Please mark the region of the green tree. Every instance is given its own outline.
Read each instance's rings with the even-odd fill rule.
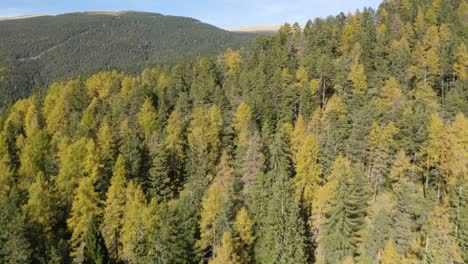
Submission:
[[[109,258],[106,246],[103,238],[97,221],[96,216],[92,215],[88,228],[84,242],[84,256],[83,263],[90,264],[104,264],[109,263]]]
[[[125,197],[126,183],[126,177],[127,173],[125,167],[125,163],[123,157],[119,155],[113,169],[113,174],[110,186],[107,192],[107,197],[103,214],[103,228],[102,232],[110,255],[115,259],[119,259],[122,246],[120,240],[120,235],[123,223],[123,216],[125,212],[126,196]]]
[[[288,158],[287,138],[284,132],[278,132],[271,148],[271,169],[266,176],[268,180],[263,188],[267,188],[267,199],[264,210],[266,210],[258,221],[259,226],[257,240],[255,247],[255,261],[262,263],[306,263],[308,258],[306,248],[305,226],[299,214],[299,208],[294,201],[294,196],[289,177],[290,170],[290,166]]]
[[[321,255],[319,259],[323,259],[324,263],[335,263],[347,256],[358,256],[357,248],[360,243],[360,232],[364,223],[364,218],[366,215],[367,203],[366,182],[362,174],[361,168],[350,168],[349,163],[345,162],[335,169],[339,170],[336,189],[336,192],[328,218],[325,224],[324,230],[319,251]]]
[[[32,259],[31,245],[28,239],[27,227],[19,206],[20,200],[20,194],[16,188],[12,188],[9,193],[6,199],[0,201],[0,224],[2,224],[2,228],[0,230],[0,259],[6,263],[12,264],[17,263],[29,263]]]

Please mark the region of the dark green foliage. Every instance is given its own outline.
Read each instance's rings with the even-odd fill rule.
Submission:
[[[73,13],[55,16],[46,16],[24,19],[0,21],[1,46],[0,57],[0,67],[8,67],[4,74],[6,79],[0,84],[0,107],[5,107],[6,103],[10,103],[19,98],[27,96],[31,93],[32,88],[45,85],[57,80],[109,69],[117,69],[129,72],[139,72],[147,65],[164,64],[174,64],[184,59],[191,59],[201,55],[217,53],[229,47],[238,48],[250,42],[258,34],[234,33],[226,31],[190,18],[171,16],[164,16],[160,14],[139,12],[103,13],[93,12]]]
[[[4,263],[8,263],[12,264],[19,263],[29,263],[32,258],[31,246],[28,237],[27,227],[19,206],[21,202],[21,195],[15,187],[9,193],[5,200],[0,202],[0,224],[3,228],[0,228],[0,260]]]
[[[351,171],[350,168],[343,167],[338,179],[338,185],[336,191],[336,195],[332,202],[332,208],[329,216],[324,228],[324,234],[323,249],[324,259],[326,263],[337,263],[342,260],[347,256],[358,256],[357,248],[361,240],[361,236],[359,232],[362,228],[367,210],[367,203],[368,197],[366,183],[362,171],[360,167],[354,168]]]
[[[267,182],[264,190],[267,194],[265,208],[263,213],[259,219],[258,236],[257,243],[254,250],[255,254],[255,261],[259,263],[306,263],[308,258],[306,248],[305,228],[304,223],[299,216],[299,209],[294,202],[293,195],[293,191],[289,180],[290,166],[287,156],[288,151],[285,145],[286,138],[279,132],[276,136],[271,151],[271,170],[266,176]]]
[[[84,254],[84,258],[83,263],[88,264],[105,264],[109,263],[109,257],[105,243],[100,230],[99,225],[97,221],[96,216],[93,216],[90,221],[85,239]]]
[[[0,22],[1,43],[0,62],[6,55],[16,67],[0,67],[0,92],[10,88],[4,96],[14,98],[25,96],[30,86],[58,80],[47,93],[37,88],[34,97],[16,101],[0,118],[0,263],[68,263],[86,258],[89,263],[106,263],[105,242],[117,263],[319,263],[392,263],[459,262],[467,258],[466,126],[467,98],[463,46],[466,36],[463,21],[468,5],[462,1],[408,1],[388,0],[377,10],[370,9],[309,21],[302,33],[298,24],[282,26],[279,34],[258,37],[250,47],[219,54],[225,47],[245,43],[251,36],[227,33],[189,19],[129,12],[112,15],[89,13]],[[23,28],[25,41],[37,39],[31,28],[48,38],[18,48],[17,54],[9,53],[18,37],[12,33]],[[41,52],[65,40],[61,45],[31,63],[18,60]],[[63,82],[59,79],[111,68],[128,72],[107,71]],[[182,56],[216,54],[196,61],[178,61]],[[427,50],[419,48],[422,43],[439,47],[427,56]],[[112,174],[118,175],[114,191],[108,192]],[[153,63],[169,63],[177,59],[178,65],[150,67]],[[433,69],[428,78],[420,74],[430,65]],[[121,155],[118,172],[111,169]],[[89,226],[90,210],[96,217]],[[104,230],[101,237],[98,223],[102,221]],[[89,49],[75,44],[89,42]],[[112,44],[99,46],[103,39]]]

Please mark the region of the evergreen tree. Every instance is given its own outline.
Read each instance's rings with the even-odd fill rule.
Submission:
[[[307,258],[304,223],[299,215],[299,207],[294,203],[293,193],[289,179],[290,167],[288,159],[288,151],[286,144],[284,132],[279,132],[276,136],[271,151],[271,169],[267,176],[270,183],[267,184],[269,196],[265,210],[265,214],[259,221],[259,227],[257,241],[255,248],[255,261],[262,263],[307,263]]]
[[[29,263],[32,259],[31,245],[28,240],[27,227],[19,207],[20,199],[20,194],[16,188],[12,188],[5,200],[0,201],[0,223],[2,227],[0,230],[0,259],[6,263]]]
[[[97,222],[96,216],[93,215],[90,220],[86,236],[84,242],[84,256],[83,263],[88,264],[102,264],[109,263],[109,258],[106,246]]]
[[[380,263],[383,264],[396,264],[400,263],[400,261],[392,240],[388,240],[382,252],[382,255]]]
[[[346,161],[342,166],[337,168],[340,172],[337,181],[336,194],[334,198],[333,203],[328,219],[325,224],[323,238],[320,242],[320,254],[324,254],[320,258],[326,263],[335,263],[342,260],[347,256],[357,256],[357,247],[360,242],[360,237],[359,232],[362,227],[366,213],[367,203],[366,183],[359,168],[351,169]]]
[[[70,241],[72,248],[72,255],[77,262],[83,262],[83,249],[85,242],[86,232],[93,215],[99,215],[101,210],[99,206],[100,201],[99,200],[98,195],[94,189],[94,181],[91,176],[82,178],[77,188],[73,201],[69,218],[67,220],[68,227],[72,234]]]
[[[126,198],[125,194],[126,186],[126,171],[123,157],[119,155],[113,170],[113,175],[111,179],[111,184],[108,190],[103,216],[103,229],[102,231],[110,256],[116,259],[119,259],[122,245],[121,246],[120,235],[122,227],[123,216],[125,212],[125,208]]]

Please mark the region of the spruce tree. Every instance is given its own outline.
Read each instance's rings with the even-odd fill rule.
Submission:
[[[83,263],[88,264],[105,264],[109,263],[109,258],[107,249],[103,238],[95,215],[93,215],[90,220],[86,236],[84,242],[84,247],[83,251],[84,256]]]
[[[269,196],[266,205],[264,214],[259,221],[258,239],[255,248],[255,261],[262,263],[306,263],[308,258],[306,250],[305,225],[299,214],[299,208],[294,201],[294,196],[290,180],[290,162],[288,158],[287,138],[285,138],[284,132],[278,132],[271,148],[271,168],[267,175],[268,179],[267,188]]]

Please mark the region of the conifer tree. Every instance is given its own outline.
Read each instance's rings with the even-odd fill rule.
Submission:
[[[137,116],[138,122],[138,123],[146,141],[148,141],[150,136],[153,132],[156,132],[159,127],[157,123],[158,118],[158,115],[155,108],[152,103],[150,98],[148,96],[143,103],[140,108],[140,111]]]
[[[103,216],[103,229],[102,231],[110,256],[116,259],[120,258],[121,246],[120,235],[123,223],[123,216],[125,212],[126,194],[125,196],[126,184],[126,174],[125,163],[123,157],[119,155],[113,169],[113,175],[111,179],[111,183],[107,193],[107,198],[105,202],[105,206]]]
[[[28,239],[27,227],[25,221],[21,213],[19,205],[20,201],[20,195],[17,189],[14,186],[10,191],[6,199],[0,201],[0,224],[3,226],[0,229],[0,259],[6,263],[12,264],[17,263],[29,263],[32,259],[31,245]]]
[[[357,256],[357,247],[360,242],[360,237],[359,232],[362,227],[366,213],[367,203],[367,196],[366,192],[365,181],[359,168],[350,168],[347,162],[338,167],[339,172],[337,181],[336,192],[328,219],[326,221],[319,251],[319,258],[323,259],[324,263],[335,263],[341,260],[347,256]]]
[[[88,228],[85,239],[83,252],[84,256],[83,263],[88,264],[104,264],[109,263],[109,258],[106,246],[103,238],[97,221],[96,216],[92,215]]]
[[[400,263],[400,261],[392,240],[388,240],[382,252],[382,256],[380,262],[382,264],[396,264]]]
[[[120,232],[120,240],[122,244],[122,251],[120,255],[124,261],[133,262],[137,262],[145,253],[138,250],[138,245],[145,247],[144,243],[151,235],[148,229],[152,219],[148,219],[149,215],[147,214],[148,210],[146,198],[140,186],[139,186],[131,180],[127,186],[125,194],[126,200],[122,222],[122,228]],[[145,248],[140,248],[140,250],[145,251]]]
[[[247,210],[244,206],[237,212],[234,225],[235,229],[239,235],[240,240],[238,247],[238,252],[240,259],[242,263],[250,263],[251,259],[252,251],[251,251],[253,244],[255,240],[254,231],[254,223],[252,219],[251,219]]]
[[[241,170],[242,175],[241,179],[243,186],[243,193],[246,198],[251,198],[254,189],[259,177],[262,175],[265,168],[265,157],[261,150],[262,146],[261,145],[259,133],[255,132],[249,140],[248,147],[242,161]]]
[[[257,241],[255,248],[255,261],[263,263],[307,263],[307,258],[304,223],[299,215],[299,208],[294,202],[292,186],[290,184],[289,175],[290,167],[288,159],[288,150],[286,146],[287,143],[284,132],[279,132],[276,136],[271,151],[271,171],[265,176],[269,178],[268,188],[272,188],[268,191],[269,195],[265,210],[265,215],[260,219]]]
[[[95,182],[91,176],[82,178],[77,188],[73,201],[69,218],[67,220],[68,227],[72,234],[70,241],[72,248],[72,255],[76,261],[80,262],[83,261],[83,250],[87,229],[93,215],[100,215],[101,211],[99,205],[100,203],[98,195],[94,189],[94,182]]]
[[[465,44],[463,43],[464,42],[460,43],[456,50],[455,56],[455,60],[456,60],[453,66],[454,74],[462,81],[467,79],[468,75],[468,67],[467,63],[468,59],[468,52]]]
[[[395,187],[402,183],[407,183],[412,180],[412,175],[413,169],[411,165],[410,160],[406,155],[404,150],[400,149],[397,153],[392,163],[391,170],[390,168],[389,178],[392,184],[394,189],[398,189]]]
[[[234,243],[232,236],[229,232],[225,232],[222,237],[221,245],[215,248],[214,251],[214,258],[208,261],[209,264],[236,264],[241,263],[238,256],[236,255]]]
[[[205,194],[202,201],[202,207],[200,215],[200,239],[197,244],[202,250],[217,245],[221,236],[225,230],[222,229],[221,218],[225,205],[226,201],[229,197],[228,195],[233,187],[234,181],[233,169],[230,167],[228,157],[226,153],[223,153],[217,169],[218,171],[212,183]]]

